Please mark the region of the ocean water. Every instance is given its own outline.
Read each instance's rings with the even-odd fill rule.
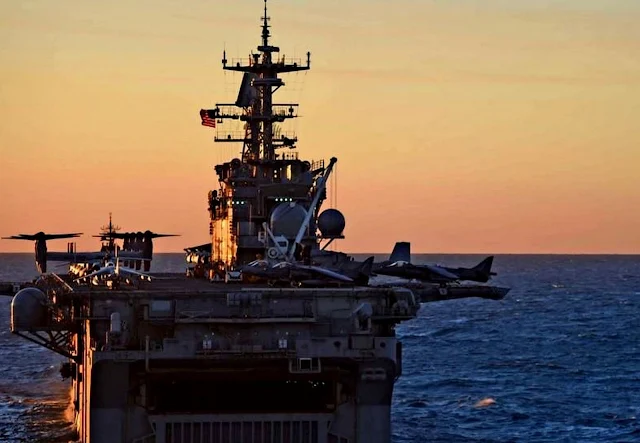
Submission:
[[[392,417],[394,442],[640,442],[640,256],[498,255],[493,268],[499,273],[493,283],[511,287],[512,291],[501,301],[470,299],[424,304],[417,319],[398,326],[398,335],[404,344],[403,374],[395,386]],[[9,298],[0,296],[0,442],[67,442],[70,430],[64,419],[68,385],[60,380],[58,372],[60,357],[9,333]],[[36,276],[31,254],[0,254],[0,280],[21,280]],[[465,266],[476,264],[483,257],[475,255],[414,255],[414,261]],[[155,271],[183,271],[182,254],[156,254],[153,267]]]

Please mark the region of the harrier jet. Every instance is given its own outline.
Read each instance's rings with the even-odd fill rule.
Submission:
[[[397,242],[389,259],[379,264],[374,269],[374,273],[382,275],[386,275],[435,283],[448,283],[461,280],[475,281],[484,283],[488,281],[492,276],[497,275],[491,269],[494,257],[490,256],[485,259],[475,266],[470,268],[459,267],[455,268],[438,265],[428,265],[430,264],[416,265],[411,263],[410,250],[410,243],[406,242]]]

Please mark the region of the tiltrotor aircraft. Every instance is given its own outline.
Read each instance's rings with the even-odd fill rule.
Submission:
[[[153,251],[153,238],[172,236],[176,234],[158,234],[150,231],[140,232],[128,232],[122,233],[118,232],[121,228],[113,224],[111,214],[109,214],[109,224],[100,228],[102,232],[94,236],[102,239],[102,245],[100,251],[88,252],[76,252],[74,243],[67,243],[67,252],[50,252],[47,248],[47,240],[71,238],[79,237],[82,233],[49,234],[42,232],[34,234],[22,234],[1,238],[3,239],[35,241],[35,262],[39,273],[47,273],[47,261],[62,262],[67,262],[72,273],[79,275],[95,271],[113,259],[117,255],[124,261],[124,265],[140,270],[144,261],[144,272],[149,272]],[[115,239],[124,239],[122,247],[116,244]]]

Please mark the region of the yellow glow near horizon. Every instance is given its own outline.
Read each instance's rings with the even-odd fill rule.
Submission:
[[[286,55],[300,57],[312,51],[310,72],[283,76],[286,86],[277,99],[299,101],[301,117],[297,123],[300,156],[312,159],[338,157],[338,206],[347,218],[346,239],[338,242],[339,249],[352,252],[389,251],[397,240],[411,241],[413,252],[640,253],[640,26],[640,4],[633,0],[487,0],[480,5],[464,0],[447,2],[309,1],[275,0],[269,4],[274,44]],[[89,234],[78,240],[78,250],[94,250],[98,243],[92,238],[111,213],[124,230],[147,230],[182,234],[155,242],[155,251],[174,251],[209,240],[206,192],[218,188],[212,165],[230,159],[237,148],[214,143],[212,130],[199,126],[199,109],[234,99],[241,76],[221,71],[220,58],[224,47],[228,58],[245,56],[258,45],[261,1],[178,2],[174,0],[96,3],[71,0],[63,3],[34,0],[27,2],[0,1],[0,236],[20,233],[81,231]],[[32,243],[0,240],[0,251],[32,251]],[[65,250],[63,240],[51,243],[50,250]]]

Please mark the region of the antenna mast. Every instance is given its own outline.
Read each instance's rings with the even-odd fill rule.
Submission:
[[[244,133],[217,131],[215,138],[215,142],[243,142],[243,161],[253,161],[254,163],[269,162],[278,158],[275,152],[278,148],[287,147],[294,150],[297,137],[292,134],[285,134],[274,128],[274,124],[283,122],[288,119],[297,117],[297,103],[273,103],[273,95],[284,83],[277,74],[301,71],[310,69],[310,52],[307,52],[306,66],[299,60],[282,57],[274,59],[274,54],[279,53],[280,48],[270,44],[269,17],[267,11],[267,1],[265,0],[263,17],[261,19],[261,44],[257,47],[258,53],[251,53],[248,59],[236,59],[228,60],[224,50],[222,61],[224,70],[243,72],[244,74],[238,97],[235,103],[218,103],[214,109],[200,111],[203,125],[213,127],[229,119],[245,122]]]

